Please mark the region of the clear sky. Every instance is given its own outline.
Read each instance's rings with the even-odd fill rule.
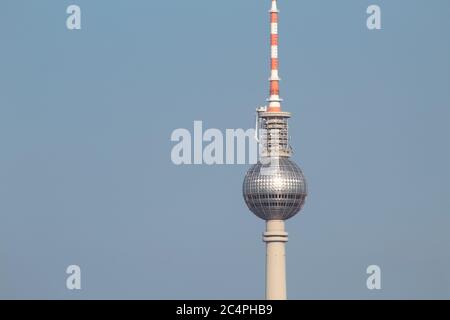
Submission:
[[[264,297],[264,246],[261,235],[265,225],[248,211],[241,196],[242,181],[248,166],[175,166],[170,159],[172,131],[178,128],[193,129],[193,120],[202,120],[205,128],[252,128],[255,108],[266,101],[268,89],[268,0],[189,1],[183,0],[119,0],[115,1],[3,0],[0,5],[0,298],[115,298],[258,299]],[[287,222],[290,238],[287,248],[288,294],[290,298],[450,298],[450,144],[450,1],[280,0],[280,48],[283,107],[292,112],[291,131],[294,160],[302,167],[308,179],[310,194],[302,214]],[[68,31],[65,25],[67,5],[75,3],[82,8],[82,31]],[[82,291],[67,291],[65,269],[74,263],[82,268]],[[382,31],[369,31],[366,27],[366,8],[371,4],[381,5]],[[375,264],[382,268],[382,291],[368,291],[366,267]]]

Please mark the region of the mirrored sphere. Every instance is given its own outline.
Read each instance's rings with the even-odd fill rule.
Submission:
[[[243,197],[249,209],[258,217],[265,220],[286,220],[297,214],[302,208],[305,202],[307,195],[307,186],[305,178],[300,168],[292,161],[288,158],[284,157],[278,158],[271,158],[270,161],[259,162],[250,168],[245,177],[243,185]]]

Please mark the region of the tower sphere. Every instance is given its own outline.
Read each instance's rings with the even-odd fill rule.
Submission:
[[[243,197],[249,209],[258,217],[265,220],[286,220],[296,215],[303,208],[307,194],[307,186],[305,178],[301,170],[293,161],[286,157],[265,159],[269,161],[258,162],[250,168],[245,177],[243,184]]]

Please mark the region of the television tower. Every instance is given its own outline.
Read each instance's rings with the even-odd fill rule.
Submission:
[[[287,300],[286,284],[285,245],[288,240],[288,234],[285,230],[285,221],[298,213],[302,208],[305,202],[307,194],[307,187],[305,178],[300,168],[290,159],[292,152],[289,142],[288,125],[290,113],[282,111],[279,88],[278,55],[278,13],[277,0],[272,0],[270,15],[271,34],[270,38],[271,46],[271,56],[270,95],[268,99],[268,106],[257,109],[256,139],[259,143],[260,154],[258,163],[252,166],[246,174],[243,184],[243,197],[249,209],[257,216],[266,221],[266,230],[263,234],[263,240],[266,244],[266,300]]]

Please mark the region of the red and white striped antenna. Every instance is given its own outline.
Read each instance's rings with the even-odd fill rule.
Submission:
[[[269,80],[270,82],[270,96],[268,100],[269,104],[268,107],[267,112],[281,112],[281,104],[282,100],[280,97],[279,84],[280,80],[279,75],[278,40],[278,19],[279,11],[277,5],[277,0],[272,0],[272,6],[270,12],[271,36],[270,35],[271,55],[271,75]]]

